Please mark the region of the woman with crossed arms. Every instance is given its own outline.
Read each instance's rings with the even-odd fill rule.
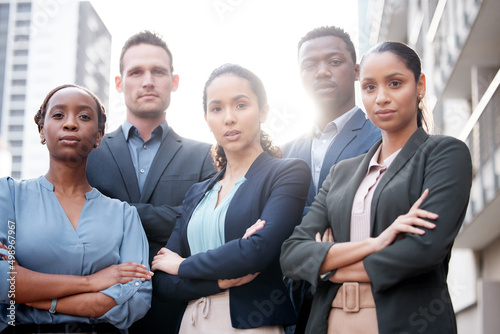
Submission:
[[[281,264],[284,274],[294,279],[304,279],[317,287],[306,332],[311,333],[384,333],[456,333],[456,323],[446,281],[452,245],[464,219],[468,202],[472,176],[471,160],[469,150],[463,142],[451,137],[429,135],[425,129],[429,125],[421,102],[425,94],[426,84],[419,56],[405,44],[396,42],[384,42],[371,49],[361,60],[360,69],[361,94],[368,118],[382,131],[382,139],[365,155],[338,163],[331,170],[309,212],[282,247]]]

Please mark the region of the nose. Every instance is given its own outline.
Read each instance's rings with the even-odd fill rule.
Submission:
[[[76,115],[73,115],[73,113],[68,113],[70,114],[66,117],[65,122],[63,126],[64,130],[70,131],[74,131],[78,129],[78,125],[76,119]]]
[[[377,92],[376,100],[375,102],[379,105],[384,105],[390,102],[390,100],[389,96],[385,90],[386,89],[380,88],[379,88]]]
[[[226,109],[224,117],[224,124],[227,125],[231,125],[235,123],[236,121],[235,119],[233,110],[230,108],[226,108]]]
[[[146,71],[143,76],[143,83],[142,81],[143,87],[150,87],[154,85],[152,72]]]
[[[330,68],[329,70],[328,64],[327,64],[324,62],[319,62],[317,66],[317,70],[315,75],[317,78],[326,77],[330,77],[331,75]]]

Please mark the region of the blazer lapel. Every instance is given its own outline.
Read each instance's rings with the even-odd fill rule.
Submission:
[[[107,135],[107,140],[106,142],[112,155],[115,160],[130,198],[132,202],[139,202],[140,194],[137,178],[130,155],[128,146],[123,133],[121,125],[117,130]]]
[[[366,175],[370,161],[373,156],[380,145],[381,141],[379,141],[370,149],[364,157],[349,181],[349,185],[346,192],[342,197],[342,201],[338,207],[342,210],[342,214],[341,221],[348,223],[344,224],[340,224],[341,228],[341,241],[350,241],[350,231],[352,211],[353,204],[355,195],[358,189],[360,184]],[[332,191],[336,191],[333,188]]]
[[[151,165],[151,167],[145,182],[140,200],[141,203],[146,203],[149,199],[158,183],[165,170],[177,152],[182,146],[182,140],[170,127],[169,132],[163,141]]]
[[[394,177],[406,164],[412,157],[421,145],[422,143],[426,141],[429,136],[422,128],[418,128],[417,130],[410,138],[401,150],[382,177],[380,181],[375,190],[372,201],[371,206],[371,216],[370,214],[371,230],[369,231],[374,231],[374,227],[376,214],[376,210],[378,206],[378,202],[380,197],[380,193],[382,192],[385,187]]]
[[[347,148],[350,143],[355,139],[357,135],[357,131],[361,130],[366,121],[365,113],[359,108],[338,134],[330,146],[325,156],[321,171],[319,180],[320,186],[325,179],[333,165],[339,162],[339,159],[341,155]]]

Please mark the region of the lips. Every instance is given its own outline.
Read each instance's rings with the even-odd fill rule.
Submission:
[[[225,132],[224,135],[225,136],[234,136],[240,134],[241,132],[237,130],[229,130]]]
[[[80,142],[80,139],[78,137],[69,135],[68,136],[64,136],[60,138],[60,140],[61,142],[69,144],[76,143]]]
[[[319,82],[316,82],[314,85],[314,90],[317,92],[321,93],[325,92],[329,92],[335,89],[336,85],[333,83],[329,81],[323,81]]]

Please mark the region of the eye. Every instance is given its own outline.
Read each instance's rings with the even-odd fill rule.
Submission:
[[[59,111],[56,111],[52,113],[52,118],[54,118],[58,119],[63,117],[64,116],[63,113]]]
[[[93,118],[89,115],[87,114],[84,114],[80,115],[80,118],[84,120],[90,120]]]
[[[338,59],[331,59],[329,63],[334,66],[338,66],[338,65],[342,64],[342,61]]]
[[[130,72],[130,76],[137,76],[141,74],[141,71],[137,70]]]
[[[210,111],[210,112],[214,112],[215,113],[220,111],[222,109],[218,106],[215,106],[211,108]]]
[[[367,84],[365,85],[364,85],[363,89],[368,92],[370,92],[374,90],[375,89],[375,85],[371,84]]]
[[[397,87],[401,85],[402,83],[399,81],[392,81],[389,83],[389,87]]]
[[[236,106],[237,109],[244,109],[247,105],[244,103],[238,103]]]
[[[302,65],[302,69],[306,71],[314,70],[316,66],[314,63],[305,63]]]
[[[154,74],[159,75],[164,75],[165,73],[163,70],[157,69],[153,71]]]

